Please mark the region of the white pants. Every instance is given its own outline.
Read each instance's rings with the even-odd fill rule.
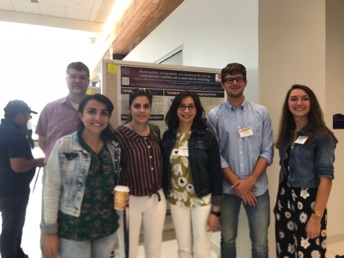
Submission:
[[[163,191],[159,190],[161,200],[159,202],[157,194],[140,197],[130,195],[129,203],[129,207],[127,210],[127,227],[129,227],[129,258],[137,258],[140,232],[142,223],[143,228],[144,246],[146,258],[161,258],[162,233],[164,225],[166,210],[166,200]],[[120,226],[118,232],[118,237],[120,249],[120,257],[125,258],[124,245],[123,216],[123,212],[119,210],[120,220]]]
[[[188,207],[179,207],[170,203],[170,208],[173,222],[175,230],[178,247],[178,258],[207,258],[211,257],[211,236],[212,232],[207,232],[207,222],[211,209],[211,205],[199,207],[192,208]]]

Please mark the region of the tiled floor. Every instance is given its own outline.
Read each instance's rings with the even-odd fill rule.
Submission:
[[[41,174],[37,181],[37,184],[35,190],[31,195],[28,207],[22,242],[22,246],[24,250],[29,256],[31,258],[40,258],[40,249],[39,245],[40,241],[40,233],[39,228],[41,213],[41,193],[42,187],[41,180]],[[177,258],[177,245],[175,240],[172,240],[163,242],[162,253],[161,258]],[[335,258],[336,255],[344,255],[344,240],[342,241],[334,242],[329,244],[328,247],[327,258]],[[139,249],[139,253],[138,258],[144,258],[144,251],[142,245]],[[35,157],[40,157],[41,153],[39,149],[35,147],[34,154]],[[215,232],[213,238],[218,244],[219,236],[219,232]],[[219,258],[215,252],[212,252],[212,256],[208,258]],[[32,183],[31,190],[34,183],[36,175]],[[1,224],[0,225],[0,231],[1,229]],[[1,223],[1,217],[0,222]]]
[[[162,253],[161,258],[178,258],[177,251],[177,245],[175,240],[171,240],[169,241],[165,241],[163,242]],[[143,247],[141,245],[139,248],[138,258],[145,258],[144,253]],[[211,257],[208,258],[216,258],[218,257],[215,252],[212,252]]]
[[[40,258],[39,237],[40,235],[38,226],[40,222],[40,210],[41,188],[40,179],[39,179],[34,193],[31,195],[27,213],[26,223],[24,229],[23,239],[22,244],[23,248],[30,258]],[[162,253],[162,258],[177,258],[177,246],[175,240],[172,240],[163,242]],[[327,258],[335,258],[336,255],[344,255],[344,241],[329,244],[328,247]],[[138,258],[144,258],[144,251],[142,245],[139,249],[139,253]],[[212,256],[208,258],[216,258],[218,257],[216,253],[212,251]]]
[[[342,255],[344,258],[344,241],[342,241],[338,242],[331,243],[328,245],[328,249],[326,254],[326,258],[335,258],[336,255]]]

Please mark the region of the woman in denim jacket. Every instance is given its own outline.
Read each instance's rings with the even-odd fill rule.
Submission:
[[[78,109],[81,122],[78,131],[59,139],[55,145],[48,161],[43,186],[43,222],[41,226],[44,235],[43,250],[49,257],[98,258],[105,258],[114,257],[114,248],[115,232],[118,227],[118,216],[113,207],[113,189],[117,181],[117,176],[119,172],[120,150],[118,144],[114,141],[113,130],[109,123],[109,119],[114,108],[110,100],[101,94],[86,96],[81,102]]]
[[[276,146],[279,150],[281,167],[278,194],[275,209],[275,232],[277,257],[325,257],[326,249],[326,236],[327,212],[326,207],[334,177],[334,152],[337,140],[333,133],[327,128],[323,119],[323,114],[315,94],[309,87],[302,85],[293,85],[287,93],[283,107],[279,133]]]
[[[211,232],[218,227],[219,223],[220,209],[220,205],[222,198],[222,179],[219,148],[217,140],[213,132],[206,128],[206,121],[204,118],[204,110],[197,94],[189,91],[184,91],[175,97],[165,119],[169,129],[164,133],[162,141],[162,147],[164,162],[163,184],[165,193],[168,199],[177,239],[178,247],[178,257],[186,257],[209,258],[211,250]]]

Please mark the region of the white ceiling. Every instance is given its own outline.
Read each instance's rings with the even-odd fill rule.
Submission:
[[[0,0],[0,21],[15,22],[30,24],[47,26],[86,31],[94,33],[100,33],[116,0]]]
[[[4,34],[5,28],[4,22],[9,22],[15,24],[20,24],[37,25],[56,28],[65,29],[74,34],[82,34],[92,46],[94,52],[97,56],[97,63],[94,73],[100,72],[101,58],[113,58],[112,54],[118,55],[117,59],[121,59],[126,55],[138,44],[168,16],[172,12],[184,1],[182,0],[0,0],[0,35],[9,35],[5,38],[9,38],[13,33]]]

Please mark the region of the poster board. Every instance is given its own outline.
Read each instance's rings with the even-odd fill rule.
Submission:
[[[136,88],[146,88],[152,93],[153,97],[152,110],[150,118],[150,123],[156,124],[161,129],[161,135],[167,128],[164,119],[167,112],[175,96],[181,91],[188,90],[196,92],[200,98],[203,108],[205,109],[206,115],[211,109],[216,107],[225,101],[224,96],[224,91],[220,86],[220,70],[218,69],[158,64],[125,61],[108,59],[102,59],[102,66],[101,93],[107,96],[112,102],[115,108],[110,121],[111,125],[115,128],[122,124],[126,123],[129,113],[129,93]],[[173,225],[170,216],[169,209],[167,208],[164,230],[163,239],[169,239],[169,230],[173,230]]]
[[[224,102],[224,92],[220,85],[220,70],[207,68],[169,65],[135,62],[108,59],[103,59],[102,64],[102,81],[101,86],[103,94],[110,98],[116,108],[111,119],[111,123],[114,128],[126,122],[129,114],[129,94],[133,88],[146,88],[153,94],[153,102],[150,122],[159,126],[163,133],[167,128],[164,119],[173,99],[180,91],[187,90],[193,91],[197,93],[207,114],[213,108]]]

